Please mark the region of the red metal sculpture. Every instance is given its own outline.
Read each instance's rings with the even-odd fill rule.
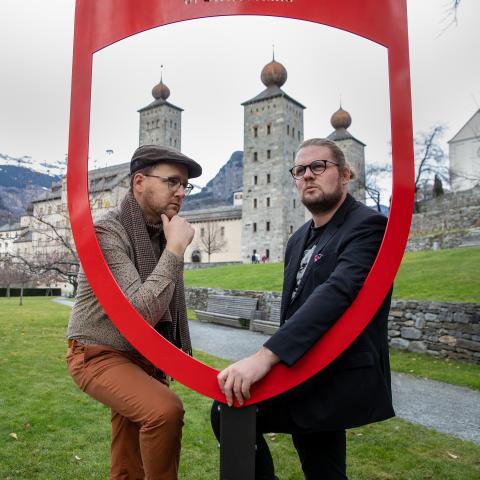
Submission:
[[[287,390],[304,381],[325,367],[347,348],[366,326],[380,305],[391,285],[400,264],[408,237],[414,198],[414,172],[406,0],[287,0],[283,1],[221,0],[77,0],[76,7],[67,184],[68,200],[72,231],[83,268],[100,302],[112,321],[134,347],[165,372],[190,388],[219,401],[225,400],[217,385],[217,370],[186,355],[159,335],[132,306],[120,290],[107,265],[96,239],[89,204],[88,181],[88,152],[92,65],[93,53],[127,37],[152,28],[184,20],[227,15],[266,15],[305,20],[331,26],[354,33],[386,47],[388,51],[393,169],[393,189],[390,216],[385,236],[376,260],[364,285],[353,304],[319,342],[291,369],[278,364],[266,377],[252,388],[252,397],[246,404],[257,403]]]

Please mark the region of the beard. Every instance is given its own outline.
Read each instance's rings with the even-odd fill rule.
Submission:
[[[321,188],[317,186],[317,192],[313,195],[309,195],[307,198],[304,193],[301,197],[301,200],[305,207],[313,214],[319,214],[328,212],[334,209],[339,203],[343,195],[343,191],[341,183],[339,182],[336,189],[332,192],[326,194]]]

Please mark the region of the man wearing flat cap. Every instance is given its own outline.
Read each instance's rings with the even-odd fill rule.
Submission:
[[[134,152],[130,165],[131,187],[117,210],[108,212],[95,223],[97,238],[109,268],[126,297],[149,324],[174,345],[191,355],[191,346],[186,311],[183,281],[183,255],[194,236],[194,230],[186,220],[178,216],[184,197],[193,189],[187,179],[201,176],[202,170],[198,163],[174,149],[155,145],[144,145]],[[184,410],[180,398],[169,389],[167,377],[133,348],[117,329],[103,310],[82,270],[79,274],[77,296],[68,327],[68,342],[67,361],[70,374],[81,389],[95,399],[110,407],[112,430],[110,479],[140,479],[177,480]]]

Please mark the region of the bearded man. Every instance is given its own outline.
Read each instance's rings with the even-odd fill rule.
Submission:
[[[200,176],[202,172],[200,165],[175,149],[156,145],[143,145],[134,152],[130,165],[130,189],[117,209],[108,212],[95,223],[96,235],[106,261],[121,290],[146,321],[168,340],[186,353],[192,354],[186,310],[183,280],[183,256],[194,235],[193,227],[178,215],[184,198],[193,188],[188,179]],[[67,361],[70,374],[81,389],[96,400],[110,407],[112,429],[110,479],[177,480],[184,412],[181,399],[169,389],[167,376],[139,353],[119,332],[98,301],[84,273],[80,271],[77,296],[68,327],[68,342]]]
[[[386,217],[358,202],[347,192],[352,173],[341,149],[331,140],[315,138],[303,142],[297,150],[294,165],[290,170],[302,202],[312,214],[312,219],[294,233],[287,243],[280,323],[281,327],[256,353],[229,366],[218,374],[218,383],[230,406],[235,397],[241,405],[250,396],[250,387],[266,375],[276,363],[281,362],[287,366],[293,365],[334,325],[355,299],[373,264],[382,241],[387,221]],[[269,432],[289,433],[297,450],[305,478],[309,480],[346,479],[346,429],[394,417],[391,394],[387,328],[391,294],[389,293],[367,327],[345,351],[327,367],[302,384],[285,393],[258,404],[255,470],[255,480],[276,480],[272,458],[262,434]],[[214,403],[212,410],[212,424],[215,434],[219,438],[219,403]]]

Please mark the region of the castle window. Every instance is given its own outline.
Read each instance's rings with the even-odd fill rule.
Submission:
[[[292,137],[295,137],[295,129],[296,128],[292,127]]]
[[[295,152],[292,152],[292,160],[295,161]]]
[[[253,127],[253,129],[254,137],[258,137],[258,127],[254,126],[256,127]]]
[[[253,200],[253,208],[257,208],[257,200],[255,197]]]
[[[267,159],[270,159],[271,157],[271,151],[269,148],[267,151]]]
[[[253,224],[253,232],[257,232],[257,224],[255,221]]]
[[[301,136],[301,132],[299,131],[298,130],[297,135],[298,140],[300,140]]]
[[[257,161],[258,159],[258,154],[259,153],[255,152],[253,154],[253,161]]]
[[[287,125],[287,135],[290,135],[290,127],[291,126]]]
[[[220,228],[220,233],[221,237],[224,237],[225,235],[225,228],[226,227],[222,226]]]
[[[267,221],[266,224],[266,231],[270,231],[270,221]]]
[[[271,176],[268,172],[267,177],[267,182],[265,183],[270,183],[271,179]]]
[[[270,135],[271,133],[271,124],[268,124],[267,127],[267,135]]]
[[[156,126],[158,129],[159,125],[159,119],[157,119],[156,122]]]
[[[201,229],[200,236],[203,238],[205,235],[205,229],[202,227]]]
[[[292,234],[293,232],[293,227],[291,224],[289,228],[289,233]]]
[[[171,147],[172,143],[172,139],[170,136],[169,140],[169,144]]]
[[[172,126],[172,121],[171,119],[169,123],[171,129]]]
[[[175,121],[174,125],[174,129],[177,129],[177,124]]]
[[[177,145],[177,141],[175,138],[174,143],[175,148]]]
[[[48,208],[48,214],[51,214],[52,212],[52,208],[50,205]]]
[[[254,180],[254,185],[257,185],[258,183],[258,177],[256,174],[253,178]]]
[[[296,199],[293,199],[293,208],[296,208]]]
[[[267,197],[266,200],[266,206],[269,207],[270,207],[270,197]]]

